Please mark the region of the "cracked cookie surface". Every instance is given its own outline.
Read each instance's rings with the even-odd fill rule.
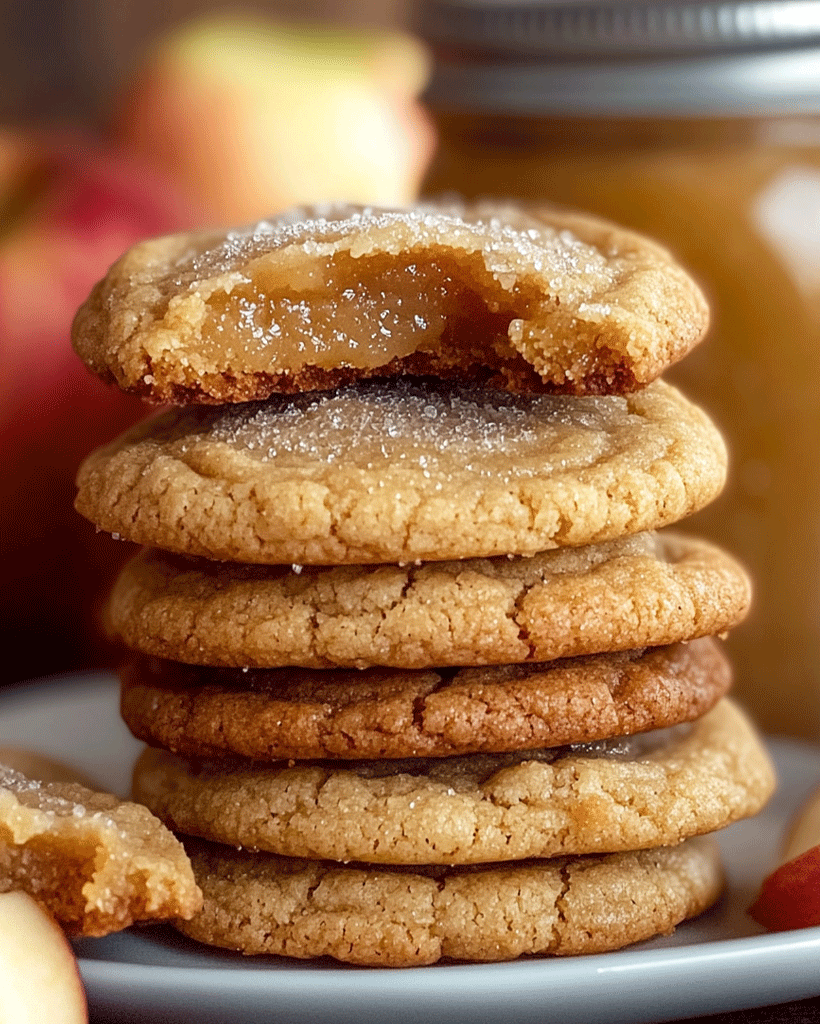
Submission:
[[[274,220],[234,231],[185,234],[139,243],[115,264],[76,314],[72,335],[74,346],[87,365],[102,378],[154,401],[180,404],[264,399],[273,393],[325,389],[368,375],[421,374],[486,383],[521,392],[548,390],[581,394],[626,392],[647,384],[700,340],[708,323],[707,305],[696,284],[660,246],[634,233],[595,218],[552,209],[483,201],[394,210],[337,206],[289,211]]]
[[[146,548],[125,566],[113,589],[107,611],[109,631],[134,651],[192,664],[263,668],[294,666],[314,668],[387,666],[414,668],[534,662],[669,643],[726,632],[744,618],[751,594],[748,579],[736,560],[708,543],[681,535],[644,533],[596,545],[543,552],[528,557],[401,565],[328,567],[242,565],[176,556]]]
[[[711,708],[729,689],[731,672],[716,642],[706,638],[673,647],[586,657],[534,666],[505,666],[447,671],[377,670],[218,670],[147,659],[133,661],[121,670],[121,711],[126,724],[138,738],[187,757],[219,759],[238,755],[258,761],[316,758],[358,760],[504,751],[584,742],[674,725],[697,718]]]
[[[690,836],[715,830],[761,809],[774,788],[774,771],[764,747],[739,709],[725,699],[703,717],[670,736],[663,731],[578,748],[391,761],[300,763],[280,767],[191,764],[166,752],[148,748],[140,757],[134,771],[134,796],[177,831],[228,844],[290,856],[404,864],[461,864],[643,848],[677,843]]]
[[[199,941],[252,954],[263,953],[302,958],[330,956],[347,963],[373,966],[404,967],[434,963],[442,959],[491,962],[538,954],[567,955],[603,952],[674,930],[681,921],[707,909],[719,896],[723,875],[716,847],[708,840],[692,839],[676,847],[587,858],[550,860],[470,869],[415,869],[404,871],[358,864],[341,865],[249,853],[202,843],[187,845],[205,901],[202,912],[176,927]]]
[[[528,554],[560,546],[581,546],[663,526],[691,514],[719,494],[725,478],[726,454],[722,438],[707,416],[661,380],[628,397],[517,396],[406,380],[399,382],[370,382],[332,392],[284,397],[264,403],[174,410],[149,419],[89,456],[79,470],[76,508],[99,527],[128,540],[174,552],[241,562],[296,564],[352,564]]]

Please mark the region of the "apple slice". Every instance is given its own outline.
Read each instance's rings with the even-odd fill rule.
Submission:
[[[72,950],[61,929],[42,907],[28,894],[17,891],[0,894],[0,1020],[22,1024],[87,1024],[88,1017],[86,997]]]
[[[820,925],[820,788],[810,798],[797,815],[791,829],[780,866],[763,881],[759,895],[748,911],[753,919],[771,931],[783,931]]]

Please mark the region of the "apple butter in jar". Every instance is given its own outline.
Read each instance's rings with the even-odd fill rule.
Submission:
[[[437,124],[440,146],[424,187],[425,194],[489,195],[548,201],[588,210],[644,232],[665,243],[702,284],[711,302],[712,324],[706,341],[666,376],[708,411],[724,432],[730,452],[730,477],[723,496],[683,526],[719,542],[745,562],[754,583],[753,611],[727,641],[736,672],[735,692],[767,730],[820,739],[820,2],[645,0],[590,2],[439,0],[420,4],[416,29],[434,48],[434,71],[425,101]]]

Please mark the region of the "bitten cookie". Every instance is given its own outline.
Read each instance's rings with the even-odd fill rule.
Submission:
[[[561,748],[438,759],[302,764],[280,767],[193,765],[163,751],[146,749],[134,769],[135,797],[177,831],[222,843],[297,857],[396,864],[463,864],[597,852],[612,852],[673,844],[693,835],[710,832],[760,810],[774,788],[774,774],[768,755],[741,712],[725,699],[704,717],[670,735],[653,733],[603,742],[585,749]]]
[[[726,454],[721,436],[706,416],[661,380],[628,397],[511,396],[503,392],[440,388],[405,380],[397,383],[371,382],[333,392],[281,397],[265,403],[174,410],[142,423],[86,459],[78,474],[77,509],[102,529],[132,541],[176,552],[241,562],[334,564],[415,561],[534,553],[559,546],[580,546],[660,527],[690,514],[716,496],[725,480]]]
[[[551,860],[468,869],[449,868],[404,870],[362,865],[342,865],[250,853],[212,845],[185,841],[205,900],[201,913],[176,927],[199,941],[251,954],[264,953],[303,958],[329,955],[350,964],[406,968],[441,960],[501,961],[534,954],[564,955],[603,952],[674,930],[681,921],[705,910],[719,897],[723,873],[716,847],[708,840],[694,839],[672,848],[587,858]]]
[[[486,383],[518,391],[549,390],[578,394],[625,392],[650,382],[701,339],[707,324],[707,306],[697,286],[660,246],[642,237],[594,218],[541,207],[529,209],[488,201],[393,210],[336,206],[289,211],[274,220],[238,230],[179,235],[141,243],[119,260],[77,313],[73,330],[74,347],[90,368],[105,379],[160,403],[242,402],[276,393],[328,389],[361,377],[411,373]]]
[[[749,580],[735,560],[710,544],[680,535],[646,533],[583,548],[555,549],[534,556],[406,565],[326,567],[242,565],[176,556],[146,548],[125,566],[113,589],[107,610],[108,630],[134,651],[193,664],[266,668],[294,666],[317,668],[387,666],[414,668],[534,662],[644,646],[657,646],[725,632],[744,618],[750,599]]]
[[[201,907],[201,894],[195,883],[189,861],[181,844],[145,807],[71,783],[41,783],[0,764],[0,891],[23,890],[44,905],[69,934],[99,936],[125,928],[136,921],[190,916]]]
[[[215,759],[238,755],[258,761],[316,758],[358,759],[433,756],[505,751],[592,741],[678,724],[702,716],[728,691],[730,667],[716,644],[708,637],[686,645],[557,661],[545,665],[509,666],[445,671],[379,670],[222,670],[147,659],[133,661],[122,670],[121,707],[124,720],[136,737],[184,756]]]

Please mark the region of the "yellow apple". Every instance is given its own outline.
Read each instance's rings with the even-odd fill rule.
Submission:
[[[45,910],[29,895],[21,892],[0,893],[0,1022],[11,1024],[87,1024],[88,1018],[86,998],[73,952],[63,932]]]
[[[391,205],[413,201],[433,148],[433,129],[417,98],[428,71],[426,51],[412,37],[396,32],[358,31],[314,24],[292,25],[230,15],[193,21],[163,39],[147,56],[117,109],[114,128],[116,140],[130,152],[153,162],[203,204],[203,216],[219,223],[251,222],[293,204],[332,200]]]

